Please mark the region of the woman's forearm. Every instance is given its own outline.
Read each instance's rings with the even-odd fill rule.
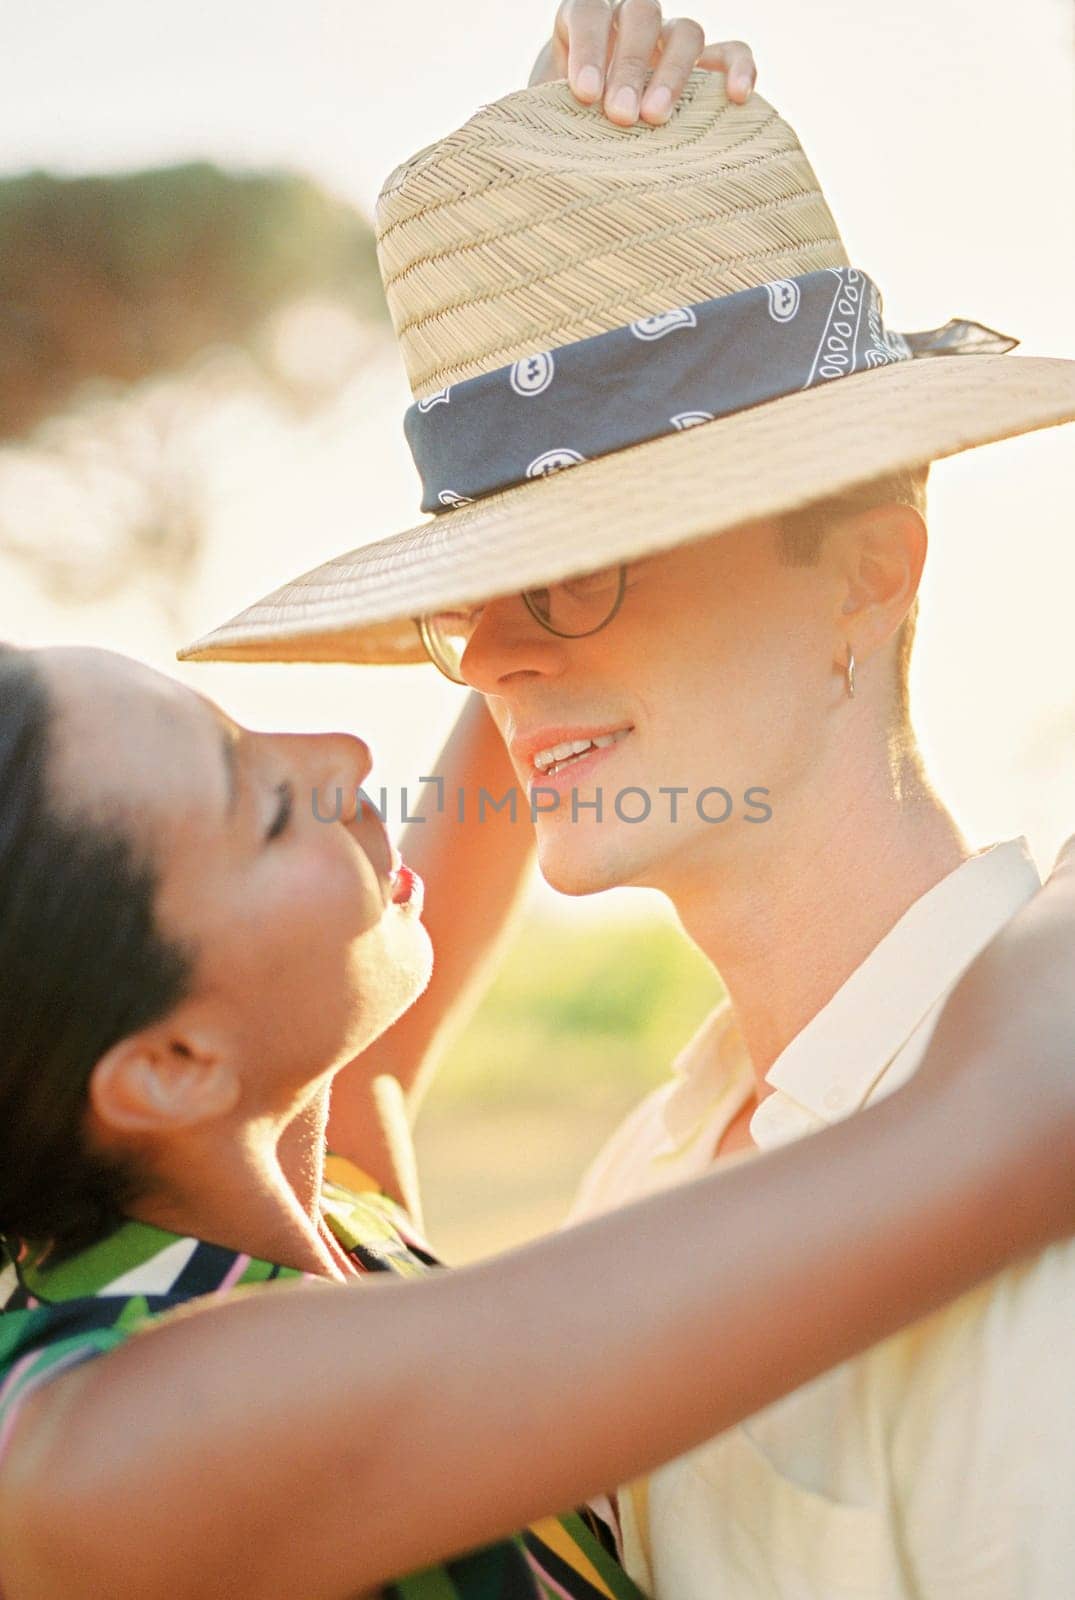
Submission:
[[[131,1600],[218,1592],[267,1600],[300,1592],[309,1600],[356,1591],[485,1541],[678,1454],[1024,1256],[1069,1233],[1075,1224],[1075,1083],[1070,1069],[1075,1035],[1075,862],[1070,863],[1010,924],[957,987],[916,1079],[875,1108],[811,1138],[491,1262],[419,1283],[275,1290],[190,1314],[63,1378],[37,1398],[15,1441],[37,1472],[0,1483],[0,1542],[12,1558],[51,1564],[54,1577],[22,1592],[47,1600],[77,1573],[80,1595],[107,1594],[121,1571]],[[213,1482],[203,1473],[207,1433],[213,1438]]]
[[[871,1112],[794,1146],[487,1264],[422,1283],[270,1292],[157,1329],[60,1383],[82,1386],[52,1423],[57,1459],[43,1461],[39,1522],[25,1503],[19,1518],[48,1530],[50,1561],[64,1556],[85,1597],[114,1593],[118,1572],[140,1574],[129,1596],[339,1597],[491,1538],[684,1451],[1053,1237],[1049,1210],[1025,1192],[1012,1138],[997,1118],[968,1122],[966,1098],[945,1084],[937,1094],[906,1088]],[[204,1474],[207,1433],[213,1438],[212,1482]]]
[[[1075,1224],[1075,1087],[1071,1081],[1075,872],[1070,864],[1006,929],[957,987],[915,1081],[872,1110],[797,1144],[483,1265],[421,1283],[272,1292],[192,1314],[55,1383],[51,1417],[40,1417],[36,1490],[5,1501],[24,1553],[39,1528],[57,1579],[25,1593],[58,1595],[77,1569],[83,1595],[106,1594],[117,1570],[142,1574],[132,1598],[212,1592],[225,1583],[234,1596],[337,1596],[477,1544],[677,1454],[1065,1233]],[[214,1438],[213,1483],[203,1475],[206,1429]]]

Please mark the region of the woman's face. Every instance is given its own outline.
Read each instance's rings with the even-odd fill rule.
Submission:
[[[152,861],[158,878],[157,921],[162,933],[195,949],[193,991],[158,1028],[180,1044],[219,1053],[239,1078],[242,1112],[285,1110],[321,1075],[364,1049],[404,1011],[428,982],[432,954],[420,918],[420,888],[406,900],[407,878],[396,879],[389,840],[379,819],[355,797],[371,768],[368,748],[352,735],[281,735],[248,732],[195,692],[124,657],[92,649],[56,649],[35,654],[56,706],[50,785],[58,809],[116,821]]]

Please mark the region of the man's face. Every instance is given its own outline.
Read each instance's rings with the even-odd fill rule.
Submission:
[[[671,893],[688,886],[691,874],[764,847],[794,803],[801,803],[821,754],[828,712],[842,687],[833,663],[834,619],[839,602],[838,576],[824,559],[815,567],[781,565],[774,523],[751,524],[631,565],[622,608],[607,627],[585,638],[560,638],[542,629],[518,595],[487,603],[462,661],[466,678],[485,695],[512,757],[521,787],[536,809],[540,865],[547,880],[564,893],[581,894],[620,884],[648,885]],[[548,751],[590,739],[603,741],[582,752],[548,766]]]

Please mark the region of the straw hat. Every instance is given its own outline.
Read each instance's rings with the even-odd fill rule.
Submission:
[[[817,179],[791,127],[757,94],[742,107],[728,102],[720,76],[696,72],[668,124],[618,129],[559,83],[509,95],[406,163],[389,178],[378,206],[379,252],[388,300],[416,402],[406,422],[435,515],[407,531],[341,555],[279,589],[179,653],[185,659],[400,662],[424,659],[413,616],[545,584],[784,512],[884,474],[1075,417],[1075,362],[1003,355],[1012,342],[970,323],[905,337],[885,330],[873,284],[851,265]]]

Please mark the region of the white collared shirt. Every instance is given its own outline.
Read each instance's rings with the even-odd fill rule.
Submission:
[[[816,1380],[620,1495],[625,1561],[636,1580],[663,1600],[830,1600],[1069,1600],[1075,1590],[1075,1245],[1066,1243],[1001,1276],[912,1328]],[[820,1012],[790,1042],[765,1077],[772,1090],[751,1117],[751,1136],[759,1149],[770,1149],[843,1118],[895,1089],[917,1069],[949,991],[972,960],[1041,884],[1023,839],[978,852],[916,900]],[[674,1078],[644,1101],[614,1135],[585,1177],[571,1220],[603,1211],[706,1172],[721,1135],[753,1093],[753,1069],[729,1008],[716,1011],[677,1061]]]

